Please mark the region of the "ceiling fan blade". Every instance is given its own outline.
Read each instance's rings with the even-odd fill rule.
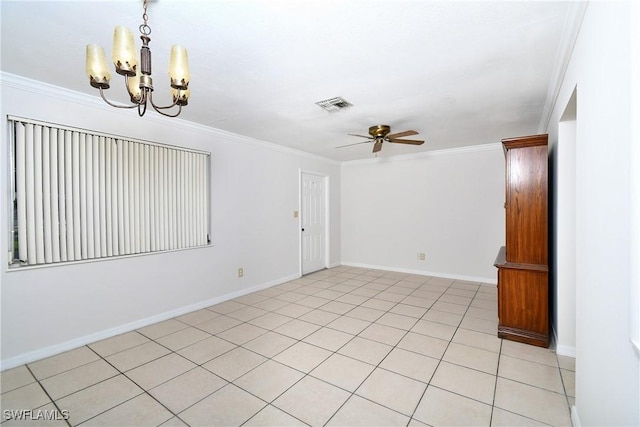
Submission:
[[[425,141],[420,140],[416,140],[396,139],[390,139],[389,142],[396,143],[408,144],[417,145],[422,145]]]
[[[377,140],[375,144],[372,152],[375,153],[381,151],[382,147],[382,142],[381,140]]]
[[[361,135],[357,134],[347,134],[350,136],[355,136],[369,139],[373,140],[374,138],[370,136]]]
[[[349,144],[344,145],[335,147],[336,148],[342,148],[351,146],[356,145],[358,145],[371,142],[372,141],[364,141],[360,142]]]
[[[400,137],[415,135],[419,134],[418,133],[417,131],[413,130],[410,130],[393,134],[392,134],[385,136],[389,139],[392,139]]]

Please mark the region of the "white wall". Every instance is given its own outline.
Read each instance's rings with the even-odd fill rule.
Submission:
[[[504,156],[501,144],[456,150],[446,150],[429,153],[421,157],[384,158],[344,163],[342,171],[342,254],[344,264],[362,265],[496,283],[496,269],[492,266],[499,248],[504,244]],[[426,253],[425,261],[417,260],[420,252]]]
[[[576,159],[576,406],[573,414],[582,425],[640,425],[640,362],[630,340],[630,322],[634,315],[629,299],[638,285],[638,277],[637,241],[632,235],[632,230],[638,230],[638,214],[632,191],[638,189],[638,184],[631,181],[640,165],[637,153],[638,120],[633,111],[637,114],[638,88],[637,58],[640,42],[637,36],[638,8],[633,2],[592,2],[588,5],[580,31],[549,125],[550,140],[554,145],[558,139],[558,123],[573,91],[577,86]],[[560,157],[558,167],[560,173],[565,165]]]
[[[67,94],[59,89],[7,75],[2,75],[2,135],[6,135],[6,115],[13,115],[162,143],[178,145],[210,151],[212,155],[211,197],[212,246],[206,248],[70,265],[7,272],[7,250],[1,250],[1,287],[2,369],[42,357],[157,320],[247,291],[297,277],[299,273],[299,224],[293,213],[299,206],[299,169],[312,170],[329,176],[331,217],[329,264],[339,264],[341,259],[340,228],[340,165],[328,160],[174,119],[166,119],[151,111],[142,119],[133,111],[116,110],[91,97]],[[7,139],[3,137],[0,206],[0,241],[7,246],[8,205],[7,190]],[[241,280],[235,275],[239,267],[244,267],[244,276]]]

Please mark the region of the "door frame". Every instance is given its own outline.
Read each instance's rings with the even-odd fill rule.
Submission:
[[[576,343],[577,331],[576,302],[577,294],[581,292],[577,278],[577,231],[576,224],[580,213],[577,209],[576,189],[577,183],[577,165],[576,160],[579,147],[577,143],[577,108],[578,90],[576,86],[558,123],[555,151],[555,165],[553,191],[554,230],[552,235],[554,256],[552,272],[553,282],[554,314],[552,319],[556,344],[557,353],[565,356],[576,357]]]
[[[303,175],[313,175],[323,179],[324,203],[324,267],[329,269],[330,261],[330,214],[330,176],[326,173],[303,169],[299,168],[299,172],[298,181],[299,189],[298,193],[299,197],[298,204],[298,237],[299,249],[298,253],[299,269],[299,276],[303,277],[303,257],[302,250],[303,246],[302,239],[302,214],[303,185],[302,183]]]

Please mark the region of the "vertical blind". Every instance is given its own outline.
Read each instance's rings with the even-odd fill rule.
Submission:
[[[11,264],[33,265],[92,259],[203,246],[209,244],[209,153],[133,140],[45,123],[9,117],[12,154],[13,219],[14,219]]]

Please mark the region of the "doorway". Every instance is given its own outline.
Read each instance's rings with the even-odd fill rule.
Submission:
[[[327,267],[328,251],[328,245],[326,240],[328,219],[327,210],[328,205],[327,198],[328,191],[327,186],[328,177],[319,174],[300,172],[300,192],[301,256],[301,276]]]
[[[577,90],[574,91],[558,124],[557,165],[556,211],[557,215],[556,226],[556,258],[555,262],[556,276],[557,307],[563,308],[557,310],[557,354],[576,357],[576,301],[577,292],[576,275],[576,218],[578,213],[576,209],[576,189],[577,185],[576,176],[577,136]]]

